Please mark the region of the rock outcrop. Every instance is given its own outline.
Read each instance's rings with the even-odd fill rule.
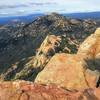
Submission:
[[[17,81],[13,82],[0,82],[0,100],[100,100],[100,89],[88,89],[81,91],[73,91],[65,90],[56,86],[52,85],[42,86],[44,85],[34,84],[29,82],[21,81]]]
[[[90,67],[94,70],[99,70],[100,72],[100,28],[98,28],[95,32],[95,33],[90,35],[80,46],[78,52],[79,55],[80,53],[84,55],[86,59],[86,60]]]
[[[75,55],[60,53],[62,54],[57,54],[51,58],[51,59],[42,72],[40,72],[36,78],[35,82],[37,83],[44,84],[51,84],[49,83],[55,84],[61,87],[63,87],[67,89],[73,90],[74,89],[79,89],[77,90],[84,89],[89,88],[89,87],[93,88],[91,87],[96,87],[96,84],[99,78],[99,72],[94,71],[94,72],[88,69],[86,68],[88,68],[86,63],[81,56],[83,55]]]
[[[37,53],[35,59],[33,66],[36,67],[44,67],[45,65],[54,54],[59,51],[59,49],[61,41],[61,37],[59,36],[52,35],[48,35],[41,45],[40,48],[39,48]]]
[[[90,35],[80,46],[79,48],[78,53],[82,53],[93,58],[94,58],[100,54],[100,28],[98,28],[95,32],[95,33]]]

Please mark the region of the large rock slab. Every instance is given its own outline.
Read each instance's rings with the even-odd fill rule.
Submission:
[[[91,87],[95,87],[98,79],[99,77],[99,72],[88,70],[87,64],[84,60],[82,56],[84,55],[74,55],[62,53],[61,54],[57,54],[51,58],[51,59],[47,65],[42,72],[39,73],[35,80],[35,82],[43,84],[55,84],[61,87],[63,87],[67,89],[73,90],[74,89],[78,90],[85,89]]]

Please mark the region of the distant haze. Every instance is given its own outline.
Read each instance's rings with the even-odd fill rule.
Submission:
[[[36,13],[49,13],[54,12],[63,13],[84,12],[89,12],[100,11],[100,0],[0,0],[0,17],[11,16],[19,16],[31,14]]]

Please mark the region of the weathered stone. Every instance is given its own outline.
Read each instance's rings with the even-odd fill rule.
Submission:
[[[39,49],[38,50],[38,51],[34,60],[33,66],[36,67],[44,67],[45,64],[49,61],[50,57],[52,57],[57,51],[56,50],[60,45],[61,38],[58,36],[52,35],[48,35],[41,45]]]
[[[99,68],[100,64],[100,28],[98,28],[95,32],[95,33],[89,36],[80,46],[79,51],[78,49],[78,54],[83,54],[84,55],[87,62],[89,66],[92,70],[99,70],[100,72],[100,66]]]
[[[57,54],[52,58],[51,59],[47,65],[42,72],[40,72],[36,78],[35,82],[43,84],[51,84],[49,83],[55,84],[61,87],[63,87],[67,89],[73,90],[74,89],[84,89],[90,87],[94,87],[96,86],[96,83],[99,76],[100,75],[93,72],[92,71],[92,75],[89,75],[88,71],[86,71],[87,69],[87,65],[83,58],[81,56],[83,55],[75,55],[67,54],[61,53],[63,54]],[[90,77],[90,82],[89,80],[88,76]],[[91,85],[91,84],[95,84],[92,86]],[[91,83],[92,82],[94,83]]]
[[[48,100],[100,100],[100,91],[99,87],[98,89],[88,89],[81,91],[73,91],[65,90],[54,85],[49,85],[45,86],[41,85],[28,82],[24,81],[17,81],[13,82],[0,82],[0,100],[45,100],[43,99]]]
[[[98,59],[100,55],[100,28],[98,28],[95,32],[95,33],[90,35],[80,46],[80,49],[79,47],[78,53],[82,53],[89,57],[89,55],[91,59],[92,57],[92,59],[96,57],[96,55]]]
[[[89,69],[88,69],[85,71],[85,75],[84,73],[88,86],[92,88],[96,87],[97,83],[97,82],[99,79],[100,73],[99,72],[95,70],[96,71],[93,71]]]

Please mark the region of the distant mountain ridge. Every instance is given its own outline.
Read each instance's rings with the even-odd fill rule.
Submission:
[[[32,20],[37,18],[37,17],[45,15],[46,14],[40,13],[36,14],[32,14],[24,16],[18,16],[4,17],[0,17],[0,24],[4,24],[11,23],[14,21],[19,22],[23,22],[28,23],[34,21]],[[63,13],[62,15],[66,16],[67,17],[73,18],[84,19],[89,19],[87,18],[94,19],[100,19],[100,12],[84,12],[80,13]]]
[[[4,17],[0,17],[0,24],[8,24],[16,21],[17,22],[23,22],[28,23],[35,19],[36,18],[43,15],[44,14],[32,14],[30,15],[22,16],[18,16]]]
[[[68,16],[74,18],[87,19],[87,18],[94,19],[100,19],[100,11],[98,12],[88,12],[76,13],[65,14],[63,15]]]

